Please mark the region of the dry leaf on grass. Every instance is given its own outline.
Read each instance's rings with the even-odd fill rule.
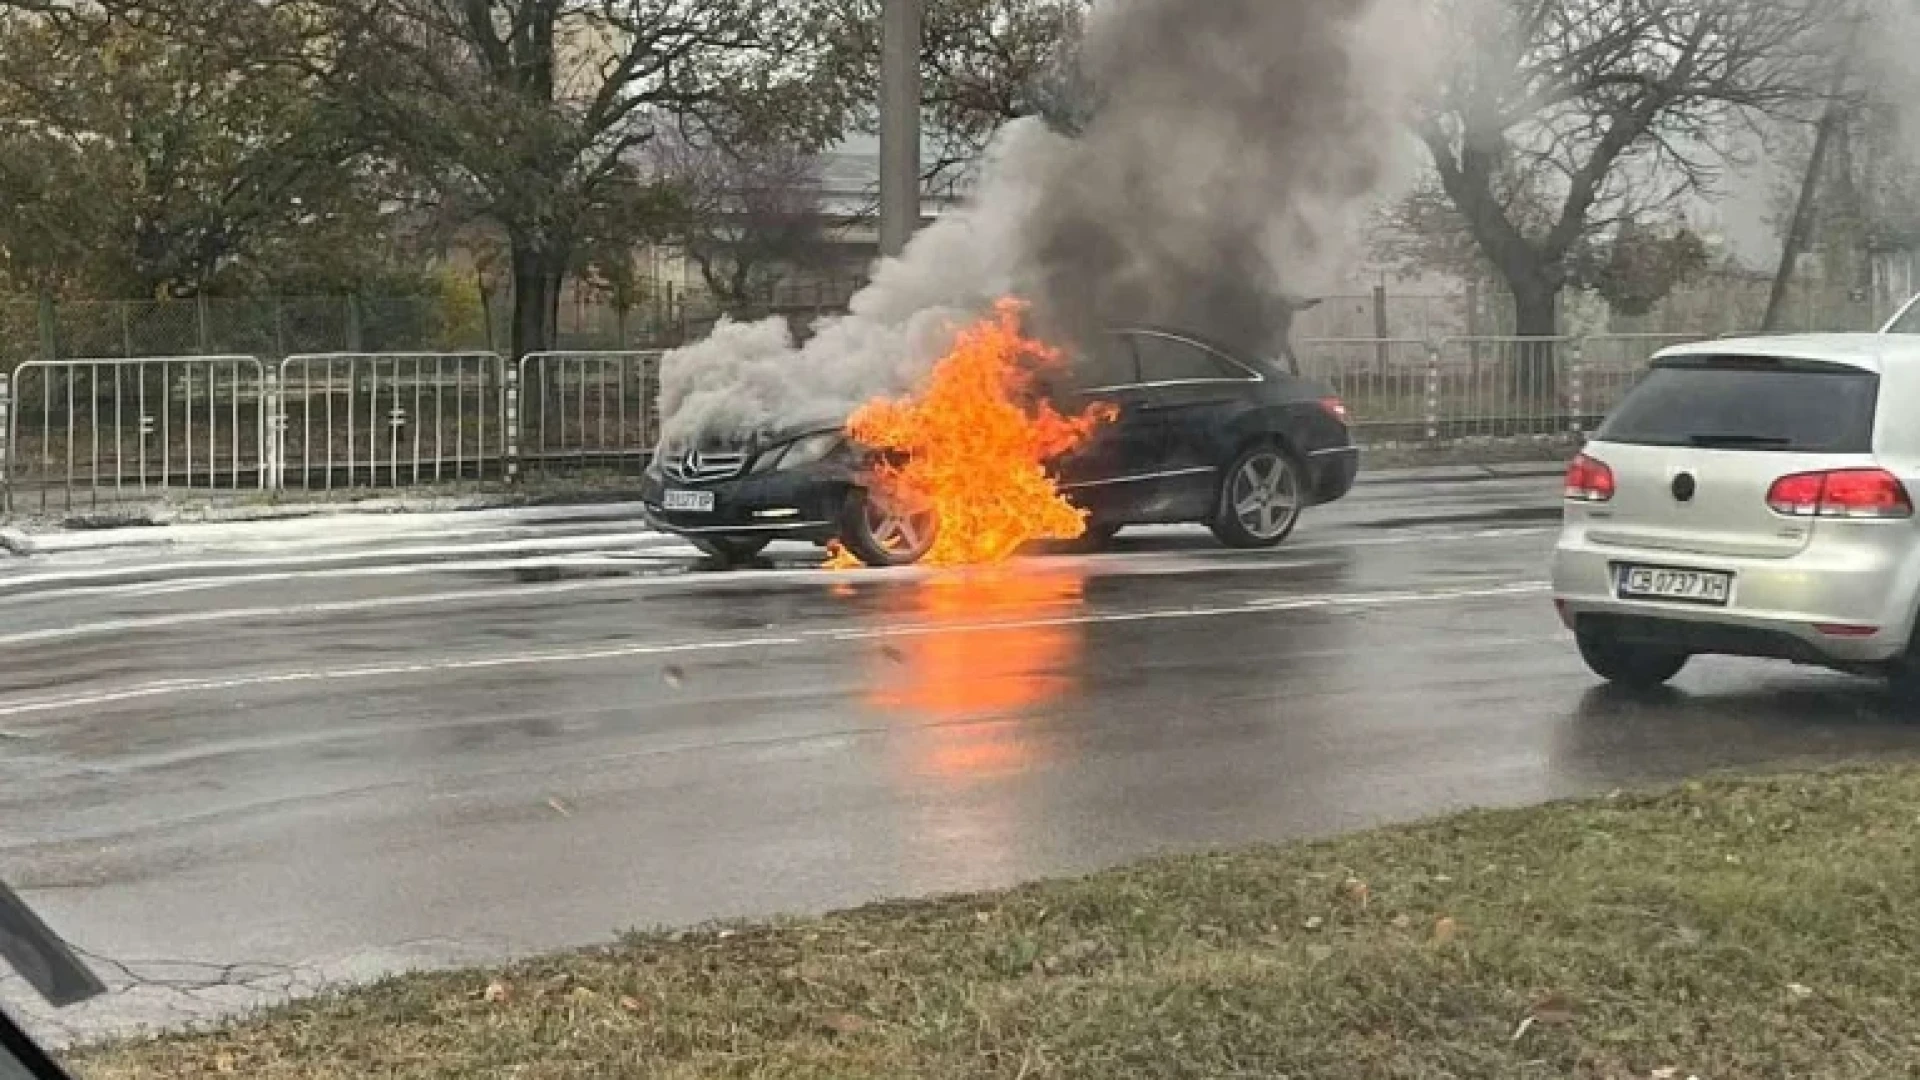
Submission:
[[[1574,1018],[1574,1005],[1564,994],[1550,993],[1537,1000],[1530,1008],[1529,1015],[1539,1023],[1551,1025],[1564,1025],[1572,1022]]]
[[[867,1030],[871,1026],[864,1018],[848,1013],[836,1013],[823,1017],[820,1022],[821,1027],[829,1032],[844,1036],[856,1035]]]
[[[483,992],[482,997],[487,1002],[497,1004],[504,1003],[510,1000],[512,996],[511,986],[504,982],[499,980],[489,981]]]
[[[1457,921],[1450,917],[1440,917],[1434,925],[1433,938],[1434,943],[1438,945],[1445,945],[1455,940],[1459,933],[1459,927]]]
[[[643,999],[629,995],[623,995],[618,999],[618,1004],[621,1009],[632,1014],[642,1014],[649,1011],[649,1006]]]

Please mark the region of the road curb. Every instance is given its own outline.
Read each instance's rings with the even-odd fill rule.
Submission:
[[[119,587],[183,580],[216,580],[298,571],[378,573],[393,567],[438,565],[455,567],[485,563],[497,570],[510,571],[523,567],[530,573],[549,573],[551,561],[580,556],[656,559],[683,545],[678,538],[658,532],[632,535],[620,543],[604,545],[610,550],[618,548],[619,556],[610,556],[597,545],[536,544],[505,550],[479,550],[453,547],[429,551],[403,550],[388,553],[344,550],[296,553],[223,561],[220,553],[210,553],[206,559],[189,565],[170,559],[72,569],[57,569],[0,574],[0,598],[14,599],[67,590]]]
[[[349,500],[227,505],[211,505],[163,500],[95,510],[75,510],[35,515],[29,512],[15,513],[13,525],[0,531],[18,538],[39,535],[126,530],[163,526],[267,522],[330,517],[358,517],[493,510],[556,509],[636,505],[630,491],[570,491],[550,493],[529,492],[384,496]]]
[[[1431,484],[1480,482],[1500,480],[1553,478],[1563,476],[1565,467],[1562,463],[1536,463],[1442,466],[1423,468],[1388,469],[1362,473],[1356,482],[1362,486],[1398,484]]]
[[[0,531],[0,547],[20,556],[174,547],[195,540],[217,543],[246,537],[250,529],[259,537],[295,538],[295,531],[306,525],[340,539],[345,532],[365,532],[370,541],[382,540],[381,522],[393,522],[393,534],[412,534],[440,527],[453,534],[477,523],[540,526],[634,525],[638,531],[652,532],[638,503],[599,500],[562,504],[398,505],[339,507],[286,507],[279,513],[197,516],[185,520],[87,519],[81,523],[30,531],[14,528]]]

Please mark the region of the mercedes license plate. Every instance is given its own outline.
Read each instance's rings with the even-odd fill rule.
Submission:
[[[1615,573],[1619,598],[1664,600],[1723,607],[1729,603],[1734,576],[1730,573],[1666,567],[1620,566]]]
[[[662,506],[665,510],[673,512],[712,513],[715,508],[715,494],[710,491],[668,490],[664,493]]]

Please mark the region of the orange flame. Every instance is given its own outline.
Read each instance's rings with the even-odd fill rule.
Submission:
[[[825,570],[845,570],[857,568],[862,565],[859,559],[837,539],[828,542],[826,549],[828,559],[822,565]]]
[[[1037,368],[1060,362],[1060,353],[1023,335],[1019,325],[1023,306],[1003,299],[990,317],[962,330],[952,350],[937,363],[923,388],[907,398],[873,400],[855,413],[846,426],[851,438],[867,447],[904,458],[904,464],[877,467],[875,484],[925,500],[937,514],[939,534],[925,561],[935,565],[962,565],[1001,562],[1030,540],[1075,540],[1085,532],[1085,513],[1065,501],[1045,464],[1085,443],[1100,425],[1117,418],[1117,409],[1107,404],[1094,405],[1078,416],[1063,416],[1033,393]]]

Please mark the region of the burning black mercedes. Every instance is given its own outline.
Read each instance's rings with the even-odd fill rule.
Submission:
[[[1042,391],[1066,413],[1109,402],[1119,413],[1085,445],[1049,466],[1066,498],[1089,514],[1084,547],[1099,547],[1128,525],[1203,523],[1228,547],[1268,548],[1286,541],[1306,509],[1339,499],[1353,487],[1359,463],[1344,407],[1328,388],[1301,376],[1290,353],[1271,359],[1251,357],[1184,331],[1142,327],[1113,330],[1048,377]],[[656,527],[685,537],[710,556],[729,563],[751,559],[776,539],[837,543],[870,567],[918,562],[933,547],[939,524],[932,509],[887,498],[869,484],[870,454],[845,436],[843,418],[827,418],[735,444],[661,445],[645,474],[639,496]]]

